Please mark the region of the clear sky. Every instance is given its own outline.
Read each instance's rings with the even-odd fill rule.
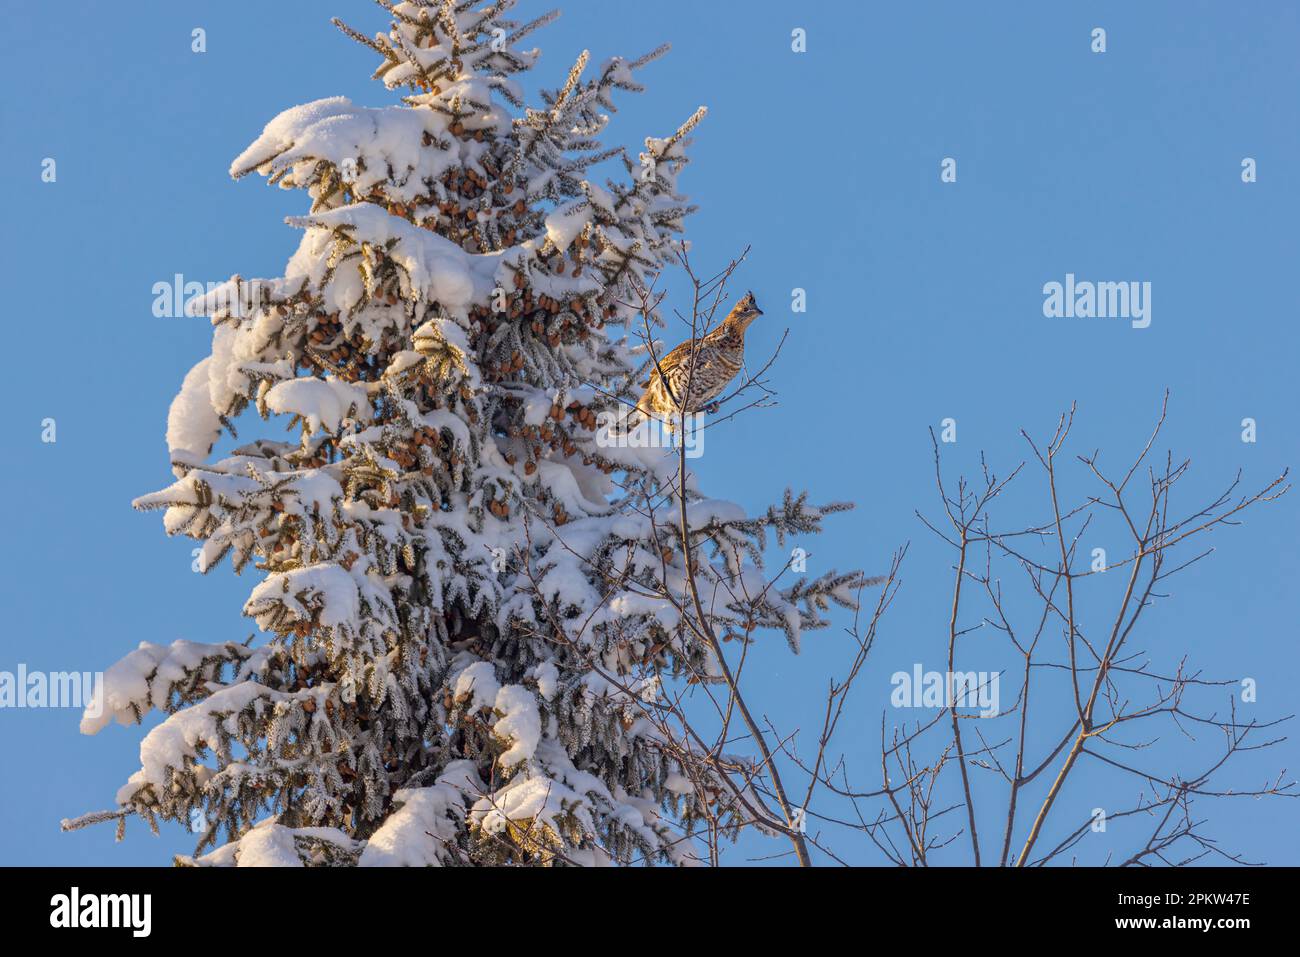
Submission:
[[[1180,507],[1203,505],[1241,468],[1251,489],[1298,464],[1295,267],[1300,258],[1300,13],[1292,3],[819,3],[566,0],[562,19],[535,36],[544,53],[536,78],[556,85],[580,50],[633,56],[671,40],[674,52],[643,71],[647,94],[623,98],[609,138],[637,147],[644,135],[665,135],[702,103],[710,106],[681,184],[702,207],[688,225],[697,261],[715,266],[751,244],[743,281],[768,312],[749,336],[763,356],[790,330],[772,379],[781,403],[712,432],[699,467],[708,491],[760,511],[789,484],[859,505],[807,546],[811,574],[833,567],[884,571],[893,550],[910,540],[903,587],[858,685],[838,743],[857,785],[876,786],[881,713],[891,725],[929,715],[889,708],[891,673],[943,667],[951,584],[950,558],[913,513],[937,514],[928,429],[955,418],[958,442],[944,449],[949,468],[974,472],[981,449],[1003,473],[1026,456],[1020,427],[1041,438],[1072,400],[1080,405],[1073,451],[1101,449],[1115,467],[1139,450],[1170,388],[1170,419],[1159,447],[1193,459]],[[370,34],[387,21],[365,1],[107,5],[69,0],[55,12],[36,4],[11,4],[0,44],[0,168],[8,185],[0,243],[11,356],[1,377],[8,459],[0,480],[8,510],[0,559],[0,669],[102,670],[142,641],[244,639],[254,628],[238,611],[255,579],[191,573],[191,540],[164,538],[158,515],[133,513],[130,499],[171,482],[163,438],[167,406],[187,369],[209,349],[205,321],[152,315],[154,282],[279,276],[300,235],[281,220],[305,209],[304,196],[228,179],[228,164],[281,109],[333,94],[376,106],[395,99],[369,76],[374,58],[328,24],[335,13]],[[1165,669],[1186,655],[1210,677],[1254,676],[1259,698],[1239,713],[1264,720],[1296,710],[1297,493],[1212,534],[1217,552],[1173,581],[1134,643]],[[114,727],[85,739],[72,710],[0,710],[0,863],[163,864],[193,844],[178,826],[154,838],[136,821],[116,848],[110,826],[61,835],[59,819],[106,806],[134,768],[142,729]],[[808,636],[798,659],[772,634],[745,670],[751,704],[784,730],[817,728],[827,681],[849,658],[849,638],[834,629]],[[1300,865],[1298,802],[1235,800],[1199,807],[1210,835],[1254,860]],[[1151,324],[1043,316],[1043,286],[1070,273],[1082,280],[1151,282]],[[1139,783],[1084,765],[1061,797],[1062,826],[1137,798]],[[1283,767],[1300,768],[1295,739],[1230,768],[1222,786],[1257,787]],[[1166,724],[1167,769],[1203,764],[1220,744],[1211,734],[1193,742]],[[1043,518],[1044,482],[1031,471],[1009,493],[1008,512]],[[1125,852],[1137,832],[1117,825],[1081,844],[1080,861]],[[1006,665],[987,628],[962,645],[970,669]],[[849,861],[881,862],[863,837],[837,841]],[[1065,483],[1072,499],[1097,490],[1076,465]],[[782,849],[756,840],[743,843],[734,860]],[[1113,528],[1086,544],[1123,552]],[[984,774],[976,797],[996,802],[1000,787]],[[1106,28],[1107,52],[1090,51],[1092,28]],[[957,160],[957,182],[939,181],[944,157]],[[206,29],[207,52],[190,52],[193,28]],[[793,289],[806,290],[807,313],[790,312]],[[790,50],[795,27],[807,30],[807,52]],[[1257,420],[1257,442],[1240,440],[1245,417]],[[45,418],[57,420],[57,442],[40,441]],[[57,161],[57,182],[41,182],[44,158]],[[1245,157],[1257,161],[1257,183],[1242,183]]]

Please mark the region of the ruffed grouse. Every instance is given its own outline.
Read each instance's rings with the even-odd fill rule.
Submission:
[[[644,391],[626,424],[630,429],[644,417],[655,417],[671,425],[681,411],[690,414],[704,410],[720,395],[743,366],[745,331],[754,319],[763,314],[752,292],[746,292],[718,327],[701,338],[682,343],[661,358],[647,381],[641,384]]]

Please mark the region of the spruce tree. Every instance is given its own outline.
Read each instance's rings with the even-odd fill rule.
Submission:
[[[334,21],[381,58],[375,74],[402,102],[368,109],[336,96],[285,111],[232,163],[231,174],[307,191],[310,212],[290,221],[304,236],[280,279],[229,282],[190,305],[213,322],[212,352],[190,371],[170,409],[167,432],[175,483],[135,501],[137,509],[163,509],[166,532],[200,541],[202,572],[223,561],[260,577],[243,610],[261,629],[255,641],[143,644],[106,673],[99,716],[88,710],[82,731],[139,722],[154,708],[167,715],[141,742],[141,766],[116,794],[116,808],[65,823],[66,827],[137,816],[194,826],[199,846],[181,864],[463,864],[693,862],[692,832],[706,809],[731,827],[791,822],[754,791],[754,755],[722,755],[672,731],[664,716],[680,706],[664,689],[722,680],[716,635],[750,642],[765,630],[782,631],[796,652],[801,632],[825,625],[829,604],[852,605],[859,574],[782,579],[762,569],[767,537],[817,532],[825,512],[791,493],[760,517],[702,494],[676,454],[601,439],[597,417],[626,404],[653,359],[628,326],[663,321],[645,294],[683,252],[682,221],[692,210],[676,186],[701,109],[666,138],[649,138],[637,159],[599,142],[618,91],[640,91],[636,72],[667,49],[589,69],[586,52],[537,108],[525,108],[517,79],[539,56],[517,45],[555,14],[521,25],[506,19],[514,0],[380,0],[393,22],[373,39]],[[247,442],[208,462],[218,438],[264,420],[290,435]],[[586,174],[601,162],[623,171],[601,187]]]

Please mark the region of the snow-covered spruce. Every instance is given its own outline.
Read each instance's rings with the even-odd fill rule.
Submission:
[[[142,645],[106,673],[102,714],[92,705],[82,731],[138,722],[155,707],[169,716],[143,738],[140,767],[117,793],[117,807],[64,825],[129,817],[205,823],[192,865],[692,862],[691,829],[707,802],[726,813],[737,792],[718,783],[716,759],[666,735],[661,682],[717,675],[714,653],[682,619],[692,614],[676,507],[656,519],[650,505],[670,493],[677,461],[660,450],[603,448],[595,443],[595,414],[613,407],[646,368],[622,333],[640,290],[674,257],[687,207],[676,183],[699,111],[669,137],[648,139],[638,162],[597,142],[615,90],[640,90],[633,73],[664,49],[632,62],[613,58],[587,77],[585,52],[541,108],[524,110],[513,76],[535,64],[516,44],[551,16],[520,26],[503,17],[513,2],[397,2],[391,30],[372,39],[339,25],[383,57],[376,76],[409,92],[400,105],[365,109],[337,96],[285,111],[230,167],[309,194],[310,214],[289,221],[305,233],[282,278],[247,284],[237,276],[191,308],[214,324],[212,351],[186,377],[167,420],[175,483],[134,503],[140,509],[164,509],[165,530],[197,539],[205,572],[227,555],[238,572],[252,563],[262,575],[243,609],[266,633],[262,643]],[[834,574],[773,588],[760,567],[765,535],[816,532],[824,512],[787,493],[782,505],[757,518],[691,489],[686,522],[699,585],[715,632],[743,636],[774,627],[797,649],[801,631],[821,626],[830,601],[850,604],[860,576]],[[258,440],[207,463],[215,439],[249,408],[298,432],[295,441]],[[600,186],[582,177],[591,164],[621,156],[628,179]]]

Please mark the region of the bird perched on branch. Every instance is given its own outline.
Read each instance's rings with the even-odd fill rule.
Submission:
[[[752,321],[762,314],[751,291],[736,303],[719,327],[700,338],[688,340],[661,357],[647,380],[640,385],[645,390],[627,421],[628,428],[637,425],[642,418],[654,417],[670,424],[681,413],[692,414],[708,408],[738,373],[744,362],[745,332]]]

